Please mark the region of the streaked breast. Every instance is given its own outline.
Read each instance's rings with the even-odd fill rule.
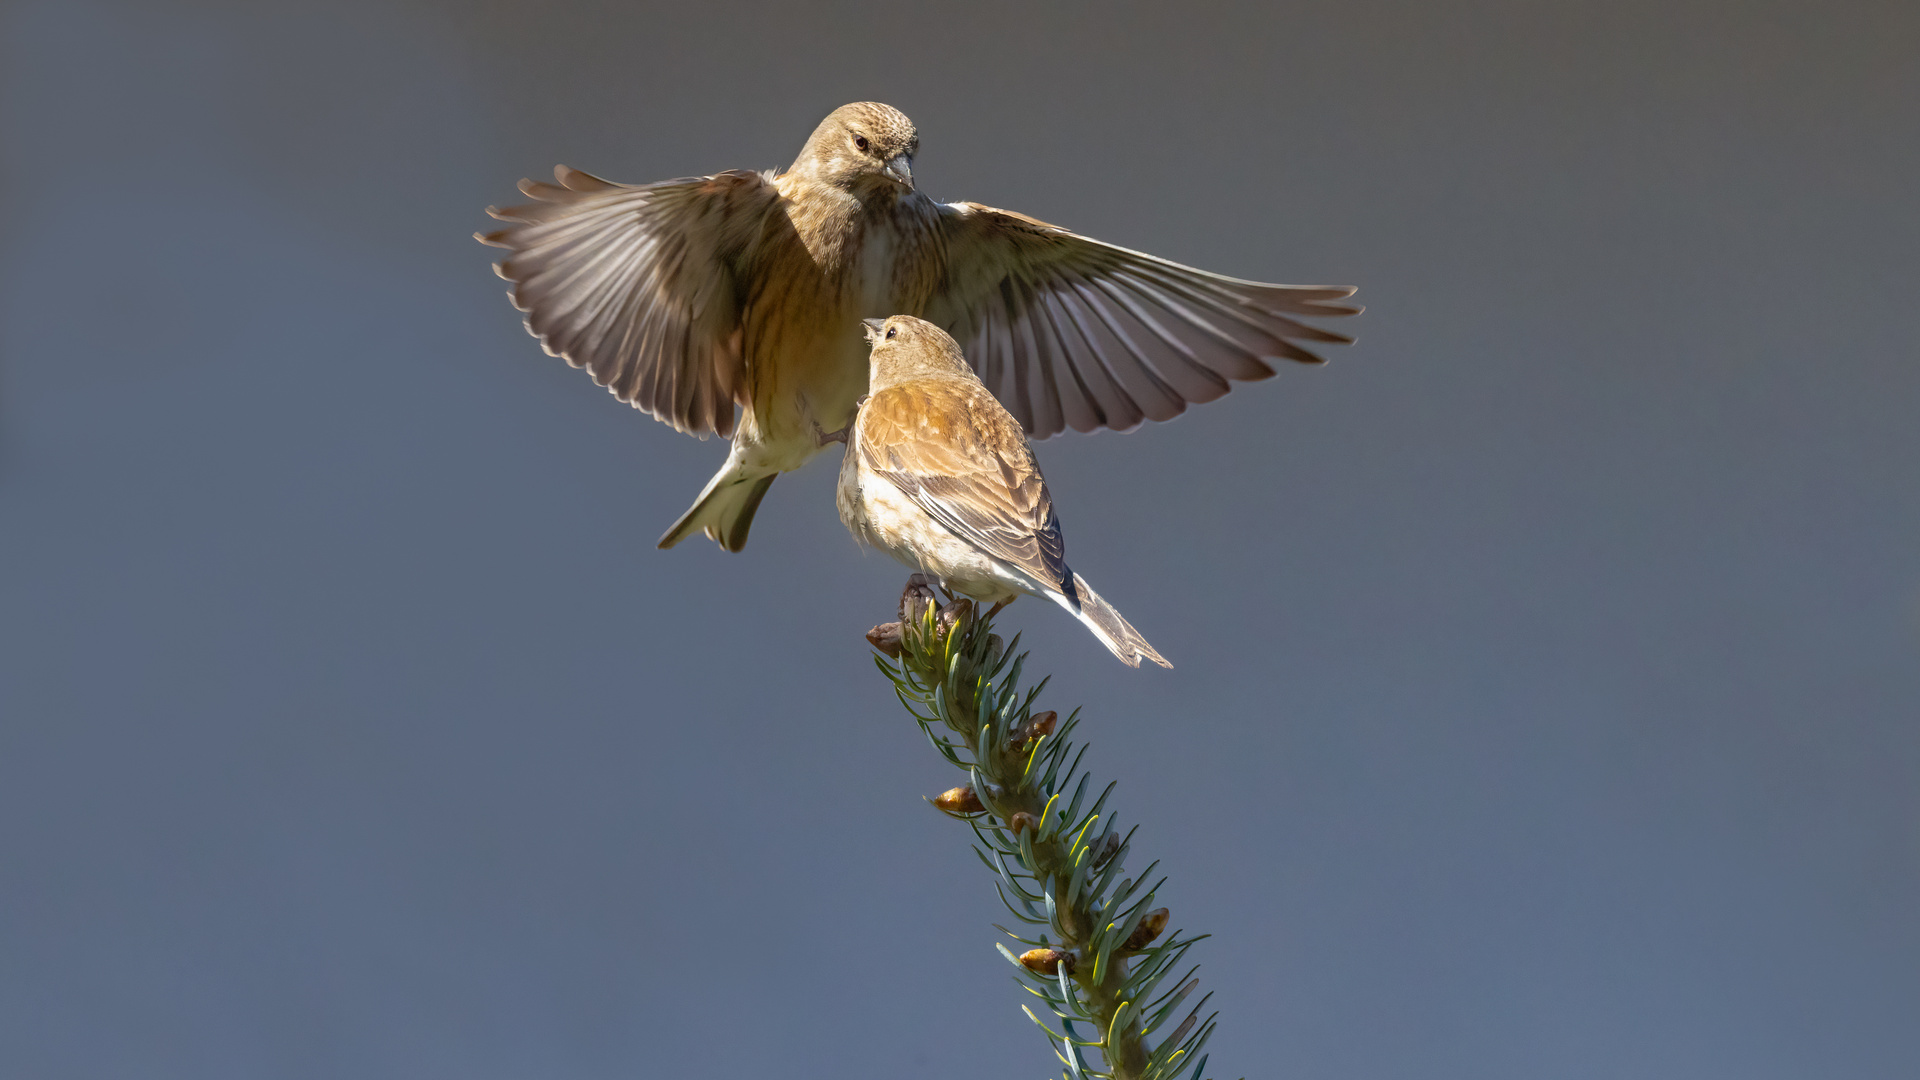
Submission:
[[[890,224],[875,221],[864,230],[856,272],[857,280],[855,291],[860,317],[882,318],[903,312],[892,310],[898,303],[895,267],[897,236]]]

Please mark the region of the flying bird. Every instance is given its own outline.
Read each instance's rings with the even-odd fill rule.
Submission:
[[[560,165],[554,184],[522,180],[530,204],[488,212],[508,226],[475,237],[508,252],[495,268],[544,349],[587,371],[618,398],[687,433],[731,438],[729,456],[689,510],[659,540],[664,549],[701,530],[730,552],[744,546],[755,511],[777,474],[798,468],[821,449],[823,433],[844,428],[868,382],[862,318],[919,314],[961,341],[985,384],[1034,437],[1162,420],[1227,393],[1231,381],[1269,378],[1274,360],[1321,363],[1301,342],[1348,343],[1353,339],[1302,323],[1302,317],[1353,315],[1360,309],[1339,303],[1353,288],[1262,284],[1217,275],[1090,239],[1020,214],[971,203],[936,203],[915,188],[916,128],[904,114],[881,103],[843,105],[825,118],[785,173],[736,171],[642,185],[618,184]]]
[[[1048,598],[1075,616],[1126,665],[1137,668],[1142,659],[1172,667],[1119,613],[1099,597],[1066,563],[1063,537],[1050,493],[1021,426],[976,376],[953,337],[931,323],[908,315],[865,321],[871,342],[870,395],[862,401],[848,430],[836,498],[841,519],[857,539],[938,580],[947,590],[1001,606],[1024,594]]]

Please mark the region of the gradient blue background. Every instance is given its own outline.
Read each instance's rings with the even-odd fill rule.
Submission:
[[[1052,1060],[991,944],[999,905],[961,830],[920,801],[953,782],[874,674],[859,634],[887,614],[903,571],[853,546],[831,509],[832,456],[775,485],[744,554],[652,547],[722,456],[617,403],[529,340],[469,233],[557,161],[628,182],[788,162],[820,115],[848,100],[885,99],[919,122],[923,190],[1022,210],[1102,238],[1242,277],[1361,285],[1361,344],[1158,426],[1040,445],[1077,566],[1179,666],[1128,672],[1058,611],[1022,603],[1007,614],[1056,677],[1047,704],[1088,706],[1089,763],[1165,870],[1176,924],[1217,935],[1198,950],[1222,1016],[1211,1075],[1305,1078],[1909,1078],[1920,1074],[1920,208],[1920,8],[1904,3],[945,5],[181,3],[21,0],[0,14],[0,349],[0,1075],[52,1079],[1044,1076]]]

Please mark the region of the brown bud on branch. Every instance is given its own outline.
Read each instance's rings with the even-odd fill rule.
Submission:
[[[1009,736],[1009,746],[1015,749],[1023,749],[1034,740],[1050,734],[1054,731],[1057,720],[1057,712],[1050,710],[1033,715]]]
[[[1134,951],[1144,948],[1161,934],[1168,924],[1170,916],[1169,908],[1159,908],[1149,912],[1137,923],[1135,928],[1121,947],[1121,951]]]
[[[959,815],[970,815],[984,812],[985,808],[972,786],[961,786],[948,790],[933,798],[932,802],[938,808],[950,814]]]
[[[898,659],[901,653],[902,624],[898,622],[891,622],[875,626],[866,633],[866,638],[876,650],[892,658]]]
[[[1017,838],[1024,830],[1034,828],[1038,823],[1034,815],[1026,812],[1016,812],[1008,820],[1008,827]]]
[[[1067,973],[1071,974],[1076,966],[1072,953],[1063,950],[1051,948],[1037,948],[1023,953],[1019,958],[1022,965],[1035,973],[1055,978],[1063,964]]]
[[[1092,857],[1091,866],[1092,870],[1101,870],[1120,851],[1121,841],[1117,831],[1110,829],[1096,843]]]
[[[971,622],[974,608],[973,602],[965,597],[956,599],[939,609],[935,618],[937,632],[943,637],[950,633],[958,626]]]

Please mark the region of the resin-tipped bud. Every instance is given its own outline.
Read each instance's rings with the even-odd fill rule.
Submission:
[[[944,637],[958,627],[971,622],[974,610],[974,603],[969,599],[963,597],[954,600],[939,609],[935,618],[937,633]]]
[[[1095,843],[1090,867],[1095,870],[1100,870],[1118,854],[1122,842],[1116,830],[1110,829]]]
[[[1122,951],[1132,951],[1144,948],[1159,936],[1169,923],[1170,913],[1168,908],[1159,908],[1151,911],[1142,917],[1122,947]]]
[[[1017,749],[1023,748],[1035,740],[1053,732],[1057,722],[1057,712],[1050,710],[1033,715],[1013,733],[1009,740],[1011,746]]]
[[[932,801],[936,807],[950,814],[959,815],[969,815],[984,812],[985,808],[972,787],[963,785],[949,790],[934,797]]]
[[[1063,950],[1051,948],[1036,948],[1023,953],[1019,958],[1022,965],[1035,973],[1056,978],[1062,965],[1070,975],[1076,966],[1072,953]]]

